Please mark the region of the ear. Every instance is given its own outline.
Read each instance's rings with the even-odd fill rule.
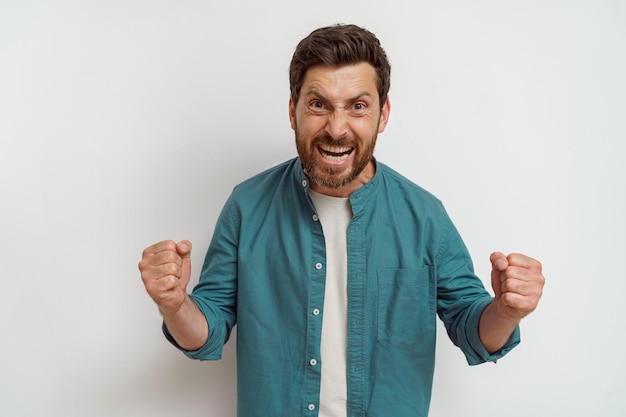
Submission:
[[[290,96],[289,103],[289,116],[291,127],[295,132],[296,129],[296,122],[295,109],[295,105],[293,102],[292,98]]]
[[[383,133],[387,124],[389,118],[390,110],[390,101],[388,97],[386,101],[384,104],[381,109],[380,119],[379,122],[378,133]]]

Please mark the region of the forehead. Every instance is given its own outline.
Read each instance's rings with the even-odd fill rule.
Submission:
[[[308,69],[305,75],[301,89],[301,95],[305,95],[320,92],[330,96],[341,96],[345,94],[353,95],[357,92],[360,94],[368,94],[374,97],[378,96],[377,87],[377,75],[375,69],[371,64],[363,62],[358,64],[339,66],[332,66],[320,65],[314,66]]]

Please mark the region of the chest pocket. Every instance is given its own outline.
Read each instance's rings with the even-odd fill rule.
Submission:
[[[393,347],[410,350],[424,348],[428,350],[435,341],[436,321],[436,287],[429,267],[425,266],[421,268],[384,270],[378,272],[378,313],[377,336],[379,341]]]

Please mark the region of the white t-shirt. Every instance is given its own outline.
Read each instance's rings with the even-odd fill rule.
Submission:
[[[347,354],[347,229],[352,217],[352,211],[348,198],[340,198],[327,196],[310,190],[309,194],[316,208],[318,216],[323,228],[326,246],[326,262],[327,268],[322,327],[321,348],[321,379],[319,417],[345,417],[347,413],[347,384],[346,380]]]

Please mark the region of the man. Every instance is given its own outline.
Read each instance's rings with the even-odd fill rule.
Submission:
[[[452,341],[462,349],[470,365],[499,359],[519,343],[518,322],[536,308],[544,282],[539,261],[520,254],[491,254],[493,299],[474,274],[470,256],[440,201],[372,157],[377,135],[384,131],[390,112],[389,91],[390,65],[375,35],[352,24],[317,29],[299,43],[291,62],[289,115],[299,157],[264,172],[235,187],[218,220],[197,287],[188,296],[191,242],[163,241],[147,248],[139,265],[144,285],[163,315],[165,336],[189,357],[206,360],[218,359],[233,327],[237,322],[238,415],[243,417],[318,416],[427,416],[434,368],[436,314],[443,320]]]

